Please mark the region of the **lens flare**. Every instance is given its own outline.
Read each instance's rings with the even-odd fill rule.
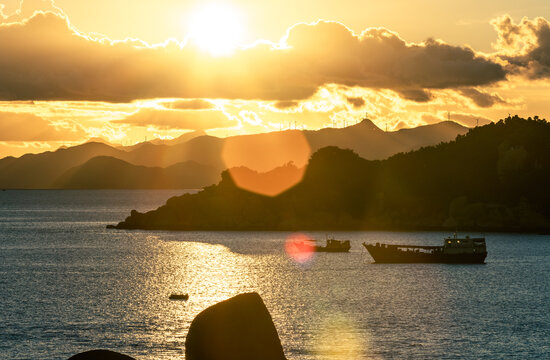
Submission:
[[[253,136],[237,136],[226,139],[222,152],[222,157],[235,184],[240,188],[266,196],[275,196],[287,190],[300,182],[303,178],[311,151],[309,144],[302,132],[298,131],[276,132]]]
[[[312,261],[315,253],[315,248],[314,243],[311,238],[304,234],[298,233],[297,234],[293,234],[288,237],[285,244],[285,250],[290,259],[294,261],[299,264],[305,265]]]

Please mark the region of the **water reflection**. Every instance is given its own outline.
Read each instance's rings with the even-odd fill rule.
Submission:
[[[544,236],[508,234],[487,234],[488,258],[485,266],[458,266],[439,264],[410,264],[374,265],[360,242],[402,243],[439,245],[446,233],[413,233],[367,232],[333,233],[335,238],[350,238],[352,249],[348,254],[318,254],[305,266],[300,266],[286,254],[285,243],[290,234],[281,232],[204,232],[106,231],[105,224],[112,221],[113,214],[105,214],[105,208],[112,208],[106,200],[98,201],[95,212],[90,213],[88,201],[69,209],[52,206],[67,193],[40,193],[45,197],[42,205],[29,195],[28,203],[34,204],[36,212],[15,211],[10,204],[1,214],[8,214],[0,224],[0,291],[3,295],[0,314],[0,354],[8,359],[26,358],[59,359],[90,348],[110,348],[143,360],[162,360],[184,358],[184,342],[190,322],[204,308],[242,292],[257,291],[262,297],[273,318],[288,358],[292,360],[394,358],[438,359],[443,358],[547,358],[550,351],[547,340],[550,329],[548,315],[541,311],[549,302],[550,244]],[[139,192],[133,196],[110,192],[104,197],[116,204],[119,198],[139,199]],[[169,301],[172,292],[189,293],[189,302]],[[119,209],[115,219],[128,213],[128,209]],[[312,232],[312,237],[323,238],[325,234]],[[159,203],[166,201],[159,195]]]
[[[317,359],[324,360],[338,360],[361,359],[365,358],[374,359],[375,357],[369,356],[369,336],[364,329],[360,329],[354,321],[354,320],[340,313],[330,314],[329,312],[320,324],[314,335],[312,344],[310,344]]]

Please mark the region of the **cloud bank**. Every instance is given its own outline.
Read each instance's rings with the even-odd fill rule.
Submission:
[[[0,100],[79,100],[121,102],[152,98],[213,98],[287,101],[305,99],[314,94],[320,86],[331,84],[393,90],[414,101],[429,101],[429,89],[447,89],[487,85],[505,79],[505,72],[501,65],[477,54],[471,48],[452,46],[433,39],[419,44],[407,43],[397,35],[385,29],[371,28],[358,35],[339,23],[322,21],[312,24],[299,24],[290,28],[280,44],[262,43],[237,51],[232,57],[212,57],[189,44],[185,46],[172,42],[157,46],[151,46],[136,40],[115,41],[91,38],[78,33],[62,15],[39,12],[26,21],[0,25],[0,45],[3,55],[0,59]]]
[[[81,140],[85,138],[85,134],[79,126],[67,124],[55,125],[33,114],[23,113],[0,112],[0,141],[11,142],[29,142],[52,141],[68,141]]]
[[[148,127],[153,127],[164,130],[203,130],[219,128],[223,128],[236,124],[229,120],[225,114],[221,111],[213,110],[182,110],[160,109],[145,108],[140,110],[134,114],[124,119],[112,121],[112,123],[126,124],[135,126]]]

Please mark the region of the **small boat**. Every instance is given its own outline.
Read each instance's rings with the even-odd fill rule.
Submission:
[[[351,248],[350,241],[348,240],[336,240],[333,238],[328,238],[326,241],[326,245],[324,246],[315,245],[315,251],[318,252],[349,252],[350,248]]]
[[[467,236],[463,238],[458,238],[455,233],[454,237],[445,237],[443,246],[402,245],[386,244],[375,243],[375,245],[363,243],[363,245],[368,251],[376,263],[441,263],[464,264],[480,264],[484,263],[487,253],[485,238],[471,238]]]
[[[169,297],[170,300],[180,300],[187,301],[189,297],[189,295],[187,294],[171,294]]]

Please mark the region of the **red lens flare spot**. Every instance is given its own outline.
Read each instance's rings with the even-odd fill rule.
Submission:
[[[300,264],[306,264],[310,262],[313,258],[315,253],[315,245],[311,238],[304,234],[293,234],[288,237],[285,246],[285,250],[287,254],[291,259]]]

